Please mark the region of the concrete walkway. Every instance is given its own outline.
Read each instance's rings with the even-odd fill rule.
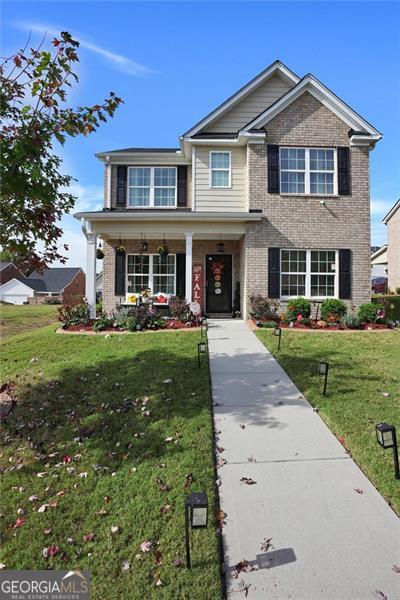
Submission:
[[[227,461],[219,468],[221,509],[227,514],[223,536],[228,598],[238,600],[246,593],[237,591],[250,584],[247,598],[269,600],[366,600],[376,598],[400,599],[400,576],[391,567],[400,564],[400,535],[398,519],[301,394],[277,362],[241,320],[210,320],[208,332],[215,428],[219,432],[217,445],[225,449],[216,457]],[[235,565],[244,558],[256,569],[234,576]],[[266,552],[260,549],[263,538],[271,539],[272,547]],[[257,484],[249,485],[240,481],[242,477],[252,478]]]

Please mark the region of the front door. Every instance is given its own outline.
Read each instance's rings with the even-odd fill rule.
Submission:
[[[206,313],[232,313],[232,255],[206,255]]]

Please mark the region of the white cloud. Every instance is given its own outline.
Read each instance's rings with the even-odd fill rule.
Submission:
[[[374,216],[381,216],[382,219],[387,213],[393,205],[393,200],[373,199],[371,201],[371,215]]]
[[[79,42],[81,47],[101,56],[118,69],[127,74],[135,76],[142,76],[147,74],[154,73],[151,69],[125,56],[113,52],[95,43],[78,32],[70,32]],[[66,29],[47,24],[30,22],[18,22],[13,25],[19,30],[37,32],[43,34],[48,34],[58,38],[61,31]]]
[[[77,201],[72,213],[79,212],[100,210],[103,206],[103,193],[104,195],[103,187],[99,185],[94,185],[84,186],[74,181],[68,188],[63,188],[63,192],[67,191],[77,197]]]

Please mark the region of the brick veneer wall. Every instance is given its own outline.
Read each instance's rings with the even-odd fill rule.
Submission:
[[[400,285],[400,207],[387,223],[388,235],[388,247],[387,251],[388,259],[388,284],[389,290],[394,292]]]
[[[82,270],[76,274],[76,275],[72,281],[65,287],[63,291],[62,298],[64,304],[69,304],[73,305],[78,304],[81,302],[85,295],[85,274]]]
[[[115,296],[115,247],[118,243],[118,240],[109,240],[104,242],[103,277],[103,308],[105,312],[109,313],[115,310],[116,305],[125,299],[124,297]],[[193,239],[193,264],[202,264],[205,270],[205,258],[206,254],[216,254],[216,245],[218,240],[213,241]],[[233,258],[233,271],[232,276],[233,288],[236,281],[240,279],[241,274],[239,254],[239,241],[224,241],[225,247],[225,254],[232,254]],[[171,254],[181,253],[185,253],[186,244],[184,240],[172,240],[168,242],[168,247]],[[139,253],[140,244],[140,240],[122,240],[122,244],[126,249],[126,253]],[[158,247],[162,244],[161,240],[147,240],[149,245],[147,254],[156,254]],[[244,280],[241,280],[241,287],[244,288]],[[205,274],[203,281],[205,285]]]
[[[266,125],[267,139],[266,144],[249,144],[247,156],[249,173],[249,209],[263,209],[262,223],[248,224],[246,228],[245,249],[246,295],[257,293],[267,295],[268,273],[268,247],[316,249],[333,249],[348,248],[352,250],[352,301],[357,305],[370,299],[370,206],[369,183],[369,157],[367,148],[350,147],[351,195],[330,197],[269,194],[267,186],[267,144],[330,147],[349,146],[349,127],[307,91]],[[321,199],[325,200],[326,206],[320,204]]]

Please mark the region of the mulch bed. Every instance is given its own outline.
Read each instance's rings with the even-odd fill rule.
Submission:
[[[169,322],[165,327],[157,329],[152,329],[138,330],[133,332],[126,330],[122,330],[112,327],[108,327],[99,332],[93,331],[93,325],[76,325],[70,326],[67,330],[61,327],[56,330],[56,333],[69,334],[101,335],[119,334],[131,334],[154,333],[169,331],[195,331],[200,329],[200,325],[193,324],[189,327],[183,323],[177,322]]]
[[[382,330],[387,331],[392,329],[384,324],[363,324],[359,329],[347,328],[341,324],[334,324],[323,327],[317,326],[315,321],[308,325],[299,323],[295,323],[292,328],[288,323],[280,323],[278,319],[267,319],[263,322],[273,321],[282,329],[306,331],[314,331],[329,332],[333,331],[338,332],[367,331],[371,331]],[[248,323],[251,329],[260,330],[269,328],[259,327],[255,321],[251,319]]]

